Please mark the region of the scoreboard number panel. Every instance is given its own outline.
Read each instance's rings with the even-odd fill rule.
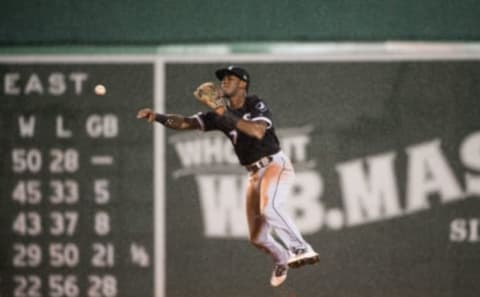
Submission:
[[[24,62],[21,58],[8,60],[0,59],[0,110],[1,170],[0,229],[2,241],[0,245],[0,296],[25,297],[69,297],[86,296],[91,297],[154,296],[153,132],[145,123],[135,119],[137,108],[153,106],[155,61],[111,59],[104,61],[89,57],[85,61],[67,58],[52,61]],[[94,87],[100,84],[105,86],[107,92],[99,94]],[[130,225],[132,214],[136,214],[134,227]]]

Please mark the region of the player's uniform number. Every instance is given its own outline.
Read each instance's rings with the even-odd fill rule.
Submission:
[[[231,130],[229,133],[229,135],[233,144],[235,145],[237,144],[238,134],[237,130]]]

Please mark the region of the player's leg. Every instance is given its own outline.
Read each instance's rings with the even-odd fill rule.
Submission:
[[[280,238],[288,248],[301,248],[306,244],[301,234],[291,218],[289,216],[285,209],[286,196],[290,188],[293,177],[292,169],[280,163],[273,163],[264,170],[261,182],[260,192],[261,200],[261,212]]]
[[[260,212],[260,196],[258,190],[258,176],[251,175],[249,184],[247,190],[246,205],[247,219],[249,231],[250,242],[256,247],[271,255],[275,264],[274,270],[272,274],[271,281],[271,286],[278,286],[285,281],[287,275],[289,254],[278,242],[274,240],[270,233],[270,227]]]
[[[294,176],[294,171],[289,159],[282,157],[277,159],[263,171],[260,190],[261,198],[261,211],[270,226],[274,229],[276,233],[288,248],[292,255],[289,260],[290,267],[294,268],[302,266],[305,264],[313,264],[319,261],[319,256],[304,239],[296,226],[285,209],[286,200],[293,182]]]

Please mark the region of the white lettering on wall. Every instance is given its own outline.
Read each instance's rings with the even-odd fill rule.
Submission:
[[[283,151],[293,160],[297,171],[287,202],[287,209],[303,234],[315,233],[325,227],[334,230],[400,217],[416,212],[428,210],[432,205],[431,198],[437,198],[438,204],[455,202],[480,193],[480,131],[472,133],[461,142],[459,148],[460,160],[467,171],[457,176],[443,151],[440,138],[406,147],[402,155],[405,159],[399,158],[400,152],[390,151],[337,163],[335,169],[338,175],[339,189],[329,190],[329,193],[340,193],[338,197],[324,197],[325,185],[319,170],[305,164],[316,164],[310,158],[307,148],[311,141],[308,133],[284,133],[280,139]],[[229,139],[222,134],[206,134],[201,136],[197,133],[191,136],[170,139],[178,155],[182,167],[175,172],[181,172],[175,178],[185,175],[194,175],[199,191],[206,237],[248,238],[248,230],[245,218],[245,208],[246,172],[242,170],[234,153]],[[453,221],[450,227],[450,239],[454,241],[478,241],[478,222]],[[459,178],[465,178],[465,188],[463,188]],[[397,176],[404,172],[405,176]]]
[[[324,207],[320,200],[323,193],[324,187],[323,181],[318,173],[314,171],[298,172],[292,186],[292,190],[287,199],[287,210],[291,212],[291,216],[294,220],[298,228],[305,234],[314,233],[320,230],[324,222],[325,212]]]
[[[246,185],[246,178],[236,175],[202,175],[196,177],[202,209],[205,234],[208,237],[246,237],[248,233],[247,224],[245,214],[245,200],[244,200]]]
[[[389,217],[394,217],[402,214],[399,202],[399,197],[394,168],[395,152],[389,152],[382,154],[373,156],[366,158],[366,165],[362,158],[339,164],[336,168],[340,176],[341,190],[343,194],[346,210],[348,225],[356,225]]]
[[[478,131],[467,136],[460,146],[460,158],[464,165],[470,170],[480,172],[480,133]],[[480,174],[474,174],[468,171],[465,175],[465,179],[466,189],[467,193],[479,195],[480,193]]]
[[[20,136],[23,138],[30,138],[34,136],[36,119],[35,116],[29,116],[27,120],[22,114],[18,119],[19,128]]]
[[[88,78],[88,74],[84,72],[76,72],[68,73],[54,72],[46,74],[30,73],[22,73],[12,72],[3,75],[3,91],[5,95],[15,96],[26,95],[49,95],[58,96],[63,95],[70,89],[77,95],[82,95],[85,90],[85,84]]]
[[[20,74],[18,73],[6,73],[4,77],[4,91],[6,95],[20,95],[21,91],[20,87],[16,84],[20,78]]]
[[[57,116],[56,121],[56,136],[60,138],[68,138],[72,137],[72,133],[73,134],[71,130],[67,130],[64,126],[63,116]]]
[[[461,199],[463,195],[461,188],[448,163],[440,148],[441,141],[438,139],[429,142],[411,146],[406,149],[408,157],[407,168],[407,183],[406,211],[413,212],[425,209],[429,207],[429,203],[428,199],[431,194],[438,194],[442,202],[448,202]]]
[[[31,74],[25,86],[25,92],[24,90],[25,95],[30,95],[31,93],[42,94],[43,94],[43,87],[39,77],[37,74],[33,73],[34,74]]]

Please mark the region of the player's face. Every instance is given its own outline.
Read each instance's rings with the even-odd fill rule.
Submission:
[[[245,82],[238,78],[237,76],[233,75],[227,75],[222,79],[221,83],[221,87],[225,95],[225,96],[229,97],[234,95],[240,90],[245,89]]]

